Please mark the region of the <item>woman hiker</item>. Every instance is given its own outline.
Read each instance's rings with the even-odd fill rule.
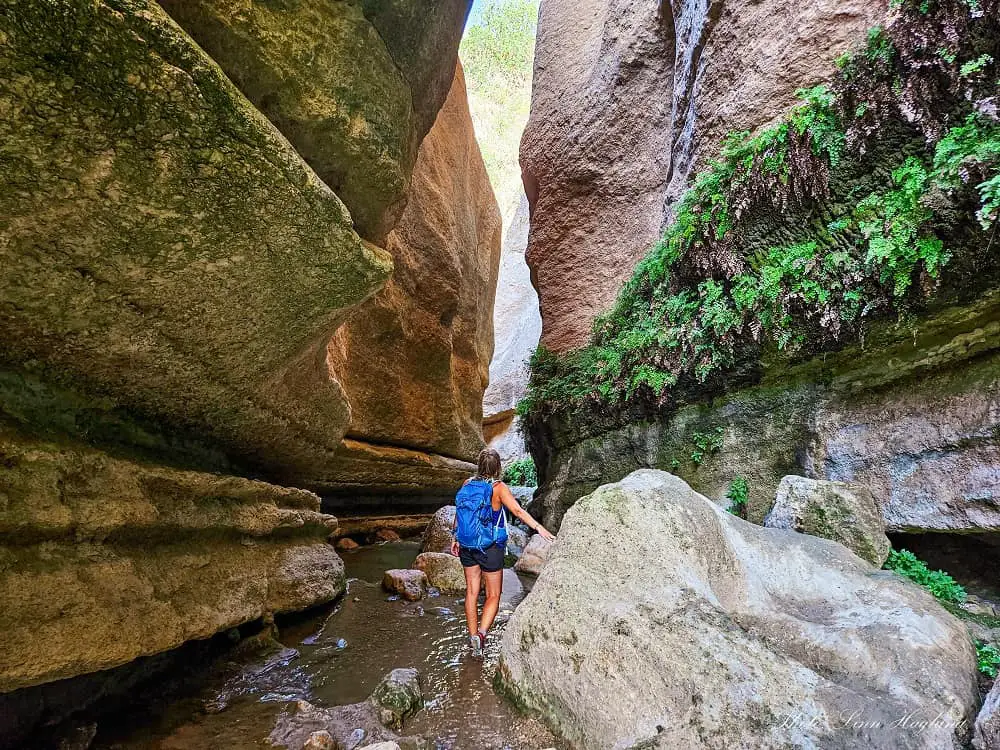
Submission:
[[[464,568],[466,583],[465,610],[473,655],[481,655],[485,644],[486,635],[493,623],[498,611],[502,588],[503,566],[506,548],[507,534],[505,508],[547,540],[552,541],[555,537],[524,510],[517,501],[508,487],[501,481],[502,469],[500,456],[495,450],[485,449],[479,454],[477,475],[466,481],[456,497],[456,519],[453,529],[456,539],[452,544],[452,554],[459,557]],[[483,578],[485,579],[486,597],[481,619],[477,619],[478,599]]]

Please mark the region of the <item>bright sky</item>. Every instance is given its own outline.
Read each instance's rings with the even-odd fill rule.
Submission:
[[[474,22],[478,17],[482,10],[482,8],[488,4],[489,0],[474,0],[469,16],[469,23]]]

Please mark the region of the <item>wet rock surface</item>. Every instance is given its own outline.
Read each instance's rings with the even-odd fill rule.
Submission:
[[[422,570],[400,569],[392,569],[386,571],[383,577],[382,584],[386,590],[398,594],[408,601],[417,601],[423,598],[427,593],[428,581],[427,576]]]
[[[399,668],[415,668],[422,677],[423,707],[403,720],[403,729],[387,740],[405,748],[517,750],[567,749],[540,724],[523,716],[494,693],[492,682],[498,656],[499,636],[511,612],[525,596],[527,583],[508,570],[504,574],[504,590],[496,631],[488,638],[485,659],[470,659],[461,597],[443,595],[412,603],[401,600],[389,601],[380,586],[383,570],[410,565],[418,552],[417,543],[403,542],[371,546],[344,553],[349,579],[348,592],[333,608],[281,627],[280,639],[295,656],[279,651],[228,656],[203,666],[201,682],[166,701],[158,688],[133,708],[100,721],[94,750],[218,750],[222,748],[271,748],[268,738],[286,709],[291,713],[300,699],[322,712],[368,701],[386,675]],[[207,712],[198,707],[226,695],[224,710]],[[327,731],[319,725],[312,731]]]
[[[504,634],[502,680],[513,697],[580,748],[642,747],[867,748],[954,748],[965,743],[978,702],[974,652],[964,626],[925,591],[887,571],[878,571],[838,544],[815,537],[753,525],[726,512],[670,474],[641,470],[586,497],[566,514],[559,539],[528,600],[514,614]],[[899,722],[919,715],[925,722]],[[865,722],[844,721],[853,715]]]
[[[463,568],[459,558],[449,553],[425,552],[418,555],[413,567],[426,573],[429,585],[442,591],[451,593],[465,591],[466,586]]]
[[[879,509],[869,490],[865,486],[811,479],[790,475],[783,478],[778,487],[775,504],[764,520],[764,526],[770,528],[788,529],[837,541],[877,567],[881,567],[888,556],[891,547]]]

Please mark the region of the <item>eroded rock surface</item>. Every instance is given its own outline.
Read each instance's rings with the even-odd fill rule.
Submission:
[[[312,493],[239,478],[145,465],[112,457],[90,449],[24,440],[0,432],[0,456],[3,464],[0,515],[0,621],[6,646],[0,651],[0,692],[118,666],[143,655],[165,651],[192,639],[201,639],[268,614],[299,610],[334,599],[345,590],[343,564],[326,538],[337,527],[335,518],[319,513],[319,498]]]
[[[639,467],[663,468],[679,475],[699,491],[721,502],[735,477],[743,477],[749,488],[748,518],[760,523],[771,507],[781,478],[790,474],[860,485],[872,491],[889,533],[913,531],[986,532],[1000,529],[1000,343],[999,305],[996,292],[968,306],[946,309],[922,320],[913,320],[905,333],[893,327],[872,330],[864,346],[855,346],[789,367],[777,366],[766,372],[760,386],[731,391],[711,404],[684,407],[665,420],[632,424],[582,439],[552,423],[554,440],[532,511],[550,530],[557,528],[563,513],[576,500],[606,482],[618,480]],[[711,444],[698,463],[692,460],[696,438]]]
[[[527,257],[539,292],[543,322],[542,343],[557,352],[585,344],[595,317],[609,309],[622,282],[630,276],[636,262],[659,237],[671,205],[686,188],[694,170],[714,155],[727,131],[752,130],[769,122],[793,103],[795,90],[825,81],[834,73],[830,61],[857,41],[887,13],[884,5],[857,0],[738,3],[724,0],[640,4],[616,0],[548,0],[540,9],[530,119],[520,148],[525,186],[533,210]]]
[[[302,0],[292,3],[247,3],[236,0],[164,0],[163,6],[215,60],[252,103],[275,124],[327,185],[345,202],[360,234],[380,245],[401,214],[418,149],[447,93],[468,3],[464,0],[436,3],[434,12],[416,14],[414,2],[326,2],[322,0]],[[403,22],[406,27],[387,40],[383,34]]]
[[[489,371],[489,385],[483,397],[484,435],[490,447],[498,451],[504,464],[527,457],[527,453],[515,413],[517,403],[525,395],[529,374],[527,363],[538,343],[541,331],[541,319],[538,307],[538,300],[524,256],[528,238],[529,218],[527,198],[523,195],[503,241],[494,310],[495,348]]]
[[[645,747],[669,748],[798,747],[941,750],[962,747],[978,702],[974,651],[964,627],[926,592],[894,574],[875,569],[839,545],[821,538],[755,526],[726,512],[674,476],[658,471],[638,471],[587,496],[568,512],[553,551],[530,596],[515,611],[504,634],[502,675],[508,692],[524,706],[541,714],[554,729],[580,748]],[[929,725],[899,721],[905,717],[922,717]]]
[[[325,462],[347,428],[348,401],[325,367],[325,342],[350,309],[380,287],[392,270],[390,256],[361,242],[342,203],[200,49],[152,2],[115,3],[62,0],[56,4],[28,0],[0,8],[0,110],[7,113],[0,202],[0,327],[5,332],[0,361],[7,385],[0,392],[4,411],[23,423],[103,441],[137,444],[158,454],[185,452],[196,440],[237,459],[266,467],[285,478]],[[183,434],[172,442],[163,434]]]
[[[329,366],[346,391],[352,408],[349,438],[376,446],[397,446],[454,460],[473,460],[482,446],[482,399],[493,349],[492,309],[500,247],[500,216],[473,131],[461,68],[457,69],[450,95],[419,151],[407,208],[386,244],[397,268],[391,281],[346,324],[339,329],[329,348]],[[371,489],[403,490],[396,465],[376,459],[371,474],[382,474],[381,481],[367,475],[363,485]],[[333,490],[355,484],[359,460],[356,452],[332,469],[329,485]],[[449,496],[472,471],[464,464],[462,477],[422,475],[418,481],[426,488],[438,487]]]
[[[788,475],[779,484],[774,505],[764,520],[764,527],[788,529],[837,541],[875,566],[882,567],[892,546],[885,534],[885,523],[870,490],[863,486]]]
[[[427,576],[424,571],[412,569],[390,569],[384,573],[382,585],[385,590],[398,594],[408,601],[418,601],[426,595],[428,582]]]

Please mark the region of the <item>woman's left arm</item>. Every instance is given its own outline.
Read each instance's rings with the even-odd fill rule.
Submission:
[[[525,510],[519,504],[506,484],[499,484],[499,492],[502,505],[530,528],[534,529],[540,535],[545,539],[551,541],[556,537],[548,531],[543,525],[538,522]]]

